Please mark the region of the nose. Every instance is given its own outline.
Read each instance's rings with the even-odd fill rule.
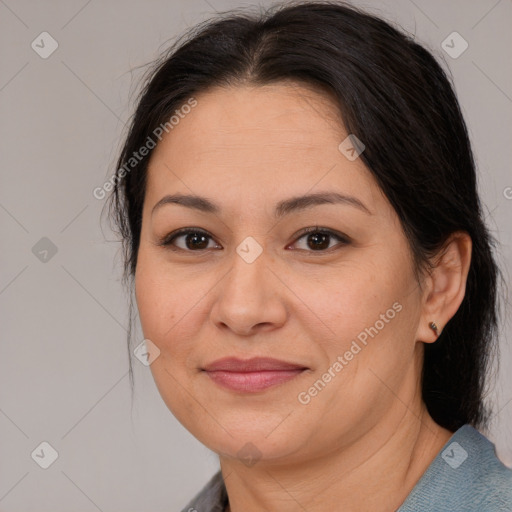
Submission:
[[[272,259],[264,250],[256,259],[246,258],[243,252],[233,254],[231,267],[216,289],[217,294],[211,310],[211,319],[218,328],[225,330],[229,330],[238,335],[247,337],[260,332],[270,331],[280,327],[286,322],[287,315],[286,300],[286,288],[280,280],[276,277],[277,269],[273,269]]]

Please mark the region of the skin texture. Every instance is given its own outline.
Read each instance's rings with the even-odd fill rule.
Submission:
[[[160,141],[150,160],[135,284],[137,304],[144,334],[161,352],[150,368],[161,396],[176,418],[200,441],[219,455],[232,512],[317,510],[396,510],[451,434],[431,420],[421,399],[420,382],[424,343],[436,342],[436,334],[428,325],[433,319],[441,331],[462,302],[471,252],[471,239],[463,233],[455,234],[435,263],[435,270],[419,284],[414,275],[410,249],[396,214],[360,158],[350,162],[337,147],[348,136],[330,98],[305,86],[283,83],[269,86],[218,88],[196,96],[198,104]],[[309,369],[288,382],[257,393],[245,394],[221,388],[200,368],[227,355],[246,359],[260,355],[301,364]],[[401,308],[355,356],[305,405],[298,400],[351,346],[353,341],[398,302]],[[347,204],[322,204],[274,218],[274,205],[290,197],[323,191],[355,196],[370,212]],[[209,213],[169,203],[151,212],[163,195],[178,193],[205,196],[219,205],[221,212]],[[157,242],[175,230],[187,227],[200,228],[210,234],[200,251],[183,236],[175,240],[176,251]],[[316,225],[348,236],[348,244],[331,237],[321,251],[299,231]],[[262,253],[249,264],[235,250],[250,235],[261,247]]]

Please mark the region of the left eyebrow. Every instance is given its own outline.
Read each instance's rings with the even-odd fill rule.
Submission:
[[[277,205],[275,211],[275,216],[278,218],[282,217],[292,212],[305,209],[324,204],[343,204],[355,207],[370,215],[373,215],[368,208],[359,199],[355,197],[334,192],[320,192],[317,193],[294,197],[280,202]]]
[[[280,218],[293,212],[325,204],[343,204],[355,207],[368,214],[373,215],[370,211],[359,199],[355,197],[334,192],[321,192],[310,194],[294,197],[278,202],[275,208],[274,215],[276,218]],[[164,196],[154,205],[151,215],[158,209],[166,204],[176,204],[208,213],[220,214],[221,210],[220,206],[215,203],[211,200],[205,197],[194,195],[173,194]]]

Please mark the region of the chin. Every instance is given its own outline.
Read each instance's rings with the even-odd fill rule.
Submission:
[[[290,459],[307,444],[307,440],[297,436],[297,432],[306,433],[297,425],[278,426],[282,418],[273,418],[266,421],[253,421],[250,417],[245,420],[238,415],[237,422],[227,427],[228,432],[218,425],[214,427],[208,422],[208,427],[198,430],[196,423],[189,428],[185,426],[201,443],[222,457],[241,460],[247,465],[246,461],[284,461]]]

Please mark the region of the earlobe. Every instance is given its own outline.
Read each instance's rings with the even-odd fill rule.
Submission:
[[[439,252],[433,259],[433,264],[431,272],[426,281],[427,285],[424,292],[421,317],[416,339],[428,343],[435,342],[450,319],[454,316],[463,300],[465,294],[467,278],[469,271],[471,259],[472,243],[471,238],[467,232],[459,231],[452,234]]]
[[[439,336],[438,328],[436,323],[432,321],[432,322],[429,323],[429,327],[435,332],[436,338]]]

